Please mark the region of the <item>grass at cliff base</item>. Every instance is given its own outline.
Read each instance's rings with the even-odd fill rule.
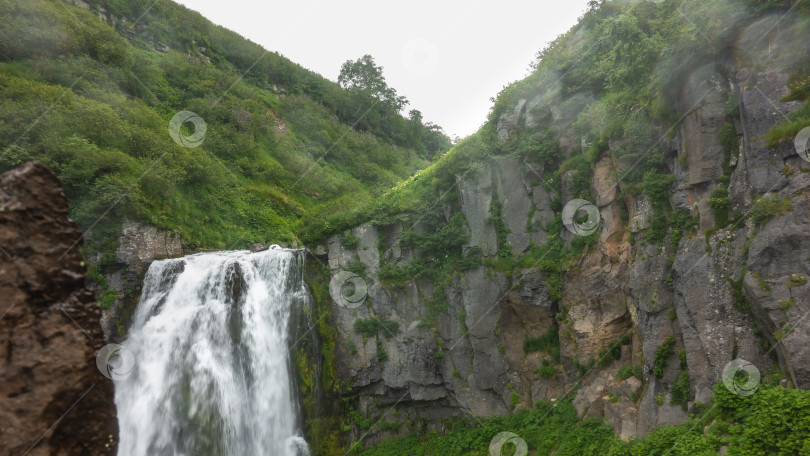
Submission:
[[[437,456],[488,455],[491,439],[502,431],[515,433],[526,442],[530,455],[581,456],[613,455],[620,456],[714,456],[725,446],[728,455],[766,456],[810,455],[810,392],[776,386],[762,386],[754,395],[746,397],[734,395],[720,383],[715,389],[714,403],[700,406],[701,411],[679,426],[659,426],[645,438],[624,441],[604,422],[596,417],[578,421],[576,411],[569,398],[559,400],[556,404],[538,403],[534,410],[525,410],[503,417],[493,417],[479,421],[448,421],[448,431],[443,434],[431,433],[423,437],[410,436],[386,441],[374,448],[354,452],[362,456],[426,455]],[[514,455],[514,447],[508,444],[503,447],[503,456]]]

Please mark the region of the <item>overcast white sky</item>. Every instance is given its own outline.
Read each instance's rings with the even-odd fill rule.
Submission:
[[[321,0],[263,1],[259,0],[176,0],[212,21],[236,32],[272,51],[276,51],[305,67],[336,82],[342,62],[370,53],[384,69],[383,73],[389,85],[408,98],[410,104],[406,109],[420,109],[425,119],[443,127],[450,136],[466,136],[475,132],[485,120],[493,97],[508,83],[525,77],[537,51],[575,24],[586,8],[588,0],[502,0],[498,3],[475,0],[408,0],[394,3],[366,0],[327,1]]]

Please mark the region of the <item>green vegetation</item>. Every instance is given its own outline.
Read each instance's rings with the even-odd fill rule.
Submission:
[[[779,101],[797,101],[804,102],[803,106],[790,114],[783,122],[772,128],[765,138],[769,147],[775,147],[784,142],[792,142],[799,132],[810,125],[810,60],[805,56],[793,69],[788,82],[789,94]],[[801,23],[801,32],[806,32],[807,23]],[[800,7],[807,9],[805,2],[799,2]]]
[[[364,456],[434,455],[465,456],[488,454],[488,446],[493,437],[501,432],[513,432],[525,441],[531,455],[578,456],[614,455],[625,456],[646,456],[651,455],[692,456],[716,455],[721,447],[728,446],[728,455],[793,455],[806,453],[810,439],[810,392],[763,384],[755,395],[744,397],[729,392],[722,384],[715,387],[714,404],[678,426],[663,426],[652,431],[646,438],[623,441],[604,423],[597,419],[577,420],[576,412],[568,398],[561,399],[553,405],[538,403],[534,409],[517,412],[505,417],[494,417],[475,422],[448,420],[446,433],[431,433],[422,438],[413,436],[385,441],[375,448],[358,450],[357,454]],[[664,397],[660,396],[659,404],[663,405]]]
[[[382,339],[378,338],[376,339],[377,357],[379,362],[387,361],[388,357],[387,351],[384,348],[382,343]]]
[[[739,139],[735,128],[733,122],[725,122],[721,128],[719,133],[721,145],[722,145],[725,153],[724,168],[724,174],[730,175],[730,169],[727,169],[732,155],[739,153],[740,147]],[[738,99],[737,101],[734,95],[730,96],[729,105],[733,107],[735,111],[729,115],[739,117]]]
[[[366,268],[365,264],[358,260],[354,260],[349,262],[346,266],[346,270],[351,272],[361,277],[365,276]]]
[[[806,284],[808,280],[805,277],[794,274],[792,274],[789,278],[787,284],[788,288],[792,288]]]
[[[730,204],[728,189],[724,187],[717,187],[712,192],[709,199],[709,205],[713,212],[715,217],[715,225],[717,229],[725,228],[728,224],[728,219]]]
[[[618,380],[622,381],[633,376],[643,381],[643,376],[642,367],[638,365],[632,365],[630,366],[624,366],[619,369],[617,375]]]
[[[513,409],[519,404],[521,399],[520,395],[516,392],[512,391],[510,395],[510,408]]]
[[[423,124],[418,112],[405,119],[385,103],[371,102],[363,91],[348,90],[242,38],[175,3],[138,0],[87,0],[90,10],[62,2],[8,0],[0,14],[0,172],[32,159],[46,164],[62,179],[72,215],[83,229],[93,228],[88,249],[99,252],[105,239],[117,236],[121,220],[128,218],[179,233],[190,248],[242,248],[253,242],[293,242],[302,226],[324,216],[348,211],[375,197],[428,164],[427,160],[449,148],[450,142],[435,125]],[[207,132],[199,147],[189,149],[174,142],[168,132],[169,119],[182,109],[195,112],[206,122]],[[114,28],[99,19],[94,10],[103,7],[114,17]],[[194,129],[183,126],[181,133],[190,134]]]
[[[612,343],[607,349],[603,349],[598,352],[597,357],[599,364],[600,368],[605,368],[615,361],[619,360],[621,357],[621,344],[617,341]]]
[[[783,214],[793,209],[792,205],[789,198],[768,193],[756,199],[749,212],[751,219],[758,225],[766,223],[772,218]]]
[[[97,290],[98,302],[99,306],[103,309],[110,309],[112,305],[118,297],[115,291],[110,288],[106,278],[102,272],[99,265],[88,265],[87,278],[88,282],[94,284]]]
[[[302,338],[294,352],[295,370],[305,429],[311,449],[315,454],[344,454],[343,439],[340,431],[341,419],[346,419],[340,412],[340,403],[332,396],[339,388],[336,376],[335,355],[335,346],[338,336],[332,315],[333,302],[328,290],[329,278],[329,269],[317,261],[307,261],[305,278],[313,298],[313,313],[318,316],[317,327],[319,346],[311,345],[312,338]],[[325,400],[319,396],[323,392],[328,393],[329,399]]]
[[[579,455],[598,454],[601,445],[609,445],[614,438],[611,430],[595,419],[580,423],[576,420],[576,412],[568,399],[553,407],[540,402],[535,409],[519,411],[508,416],[484,419],[480,425],[459,420],[448,421],[448,432],[442,435],[431,434],[423,439],[412,437],[390,440],[382,443],[376,448],[357,452],[365,456],[424,455],[465,455],[488,454],[488,447],[492,438],[500,432],[514,432],[523,438],[532,450],[544,455],[556,448],[558,455]]]
[[[341,242],[344,248],[351,249],[356,249],[359,244],[359,239],[350,231],[346,231],[341,237]]]
[[[552,355],[555,359],[559,359],[560,342],[559,341],[558,329],[554,327],[540,337],[534,338],[525,338],[523,345],[523,350],[526,354],[534,352],[543,351]]]
[[[677,312],[675,308],[671,308],[668,312],[668,317],[670,321],[673,321],[677,319]]]
[[[672,388],[670,402],[674,405],[680,405],[685,412],[687,409],[687,405],[691,396],[691,387],[687,370],[681,371]]]
[[[751,274],[757,281],[761,289],[769,293],[771,292],[771,288],[769,284],[756,272],[752,272]]]
[[[677,250],[679,242],[685,234],[695,234],[699,226],[699,218],[697,215],[681,209],[671,211],[670,216],[669,227],[670,245],[673,251]]]
[[[774,339],[778,341],[784,338],[790,334],[794,331],[794,328],[790,325],[784,325],[782,328],[774,332],[773,337],[774,335]]]
[[[392,321],[388,321],[375,317],[368,319],[359,319],[355,320],[354,325],[355,332],[362,335],[366,339],[372,337],[376,337],[381,331],[385,338],[389,339],[398,333],[399,329],[399,323]]]
[[[500,258],[510,258],[512,246],[507,241],[507,237],[510,232],[506,227],[502,215],[502,208],[499,196],[496,187],[492,187],[492,200],[490,204],[490,215],[487,220],[495,226],[498,254]]]
[[[654,207],[652,225],[644,235],[647,242],[655,244],[685,227],[677,238],[695,229],[694,214],[685,219],[670,207],[668,193],[674,179],[666,167],[659,131],[669,134],[680,114],[673,109],[678,104],[683,82],[693,73],[700,77],[709,75],[706,65],[722,60],[734,61],[734,35],[759,13],[792,6],[777,0],[764,5],[750,0],[742,3],[756,13],[746,16],[720,1],[704,2],[682,0],[662,3],[594,1],[578,26],[556,40],[539,53],[532,75],[523,80],[508,86],[498,95],[488,121],[477,134],[458,145],[437,163],[377,201],[359,210],[354,218],[340,216],[330,220],[327,227],[314,227],[305,234],[306,239],[317,239],[362,220],[382,220],[432,203],[432,196],[456,185],[455,179],[448,182],[445,175],[459,176],[472,169],[487,167],[490,157],[506,154],[545,164],[542,181],[550,190],[558,189],[561,178],[565,176],[571,196],[592,199],[590,187],[593,165],[608,153],[621,168],[616,173],[624,185],[623,192],[634,195],[645,193]],[[542,125],[551,117],[551,105],[571,113],[574,118],[573,130],[583,138],[587,147],[572,149],[563,162],[558,138],[554,132],[525,126],[519,122],[517,129],[505,139],[497,137],[495,126],[503,113],[513,110],[519,99],[532,99],[551,86],[558,87],[547,100],[534,106],[530,115]],[[738,146],[733,122],[724,123],[721,138],[728,160]],[[723,212],[727,207],[727,196],[717,193],[712,201],[722,226],[725,222]],[[729,94],[728,120],[738,116],[734,94]],[[712,17],[727,17],[735,26],[719,27],[710,21]],[[505,230],[498,224],[499,243],[503,248]],[[491,220],[498,225],[497,202]],[[711,30],[710,43],[706,42],[705,32]],[[688,18],[679,12],[690,11]]]
[[[675,341],[674,337],[670,336],[665,339],[665,341],[656,350],[654,361],[653,372],[656,377],[660,379],[662,378],[670,357],[674,354],[674,349]]]
[[[541,367],[535,370],[536,374],[545,379],[549,379],[553,377],[558,374],[556,367],[549,360],[545,359],[541,362]]]

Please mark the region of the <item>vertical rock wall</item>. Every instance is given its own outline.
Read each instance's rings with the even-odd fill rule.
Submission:
[[[659,245],[629,242],[629,234],[642,237],[652,224],[653,208],[645,196],[622,195],[616,176],[619,165],[607,156],[595,165],[591,195],[602,221],[597,249],[565,266],[561,300],[552,301],[544,273],[531,267],[512,277],[483,266],[467,271],[441,287],[445,306],[430,320],[438,286],[424,279],[407,281],[404,286],[384,286],[378,273],[385,264],[401,265],[413,260],[414,252],[399,243],[404,230],[418,230],[401,222],[387,226],[362,225],[350,231],[360,241],[349,249],[338,235],[328,241],[328,261],[333,275],[362,264],[368,288],[368,301],[356,308],[333,306],[337,335],[336,360],[345,393],[359,396],[359,412],[372,421],[371,429],[354,429],[368,443],[414,431],[442,428],[439,418],[464,415],[479,416],[500,415],[570,393],[581,417],[605,417],[624,438],[645,434],[657,425],[681,423],[698,404],[709,402],[726,364],[737,357],[752,362],[765,375],[780,368],[788,373],[791,384],[805,388],[810,384],[806,336],[810,320],[803,318],[810,310],[810,212],[808,166],[789,145],[769,150],[760,138],[798,104],[779,101],[787,92],[785,73],[771,67],[745,74],[746,81],[726,77],[711,66],[696,70],[684,84],[681,122],[676,125],[674,137],[660,144],[675,180],[670,189],[671,207],[692,213],[699,221],[699,229],[670,247],[670,235]],[[458,210],[464,217],[470,234],[463,250],[477,247],[485,258],[498,258],[499,248],[510,248],[515,256],[548,241],[546,226],[555,216],[550,204],[553,198],[540,184],[545,164],[501,156],[473,174],[458,177]],[[761,194],[770,193],[790,200],[790,208],[759,225],[749,217],[719,228],[709,201],[715,188],[728,186],[732,210],[745,215]],[[547,94],[521,101],[500,120],[496,136],[503,142],[521,123],[537,123],[531,114]],[[365,337],[355,329],[356,320],[375,318],[399,324],[397,334]],[[559,365],[545,351],[524,351],[524,342],[541,337],[553,329],[559,338]],[[719,135],[728,122],[740,140],[740,150],[727,155]],[[508,245],[499,247],[497,229],[491,216],[494,201],[499,203]],[[550,117],[564,135],[575,136],[563,111]],[[686,377],[688,381],[684,403],[673,402],[673,395]],[[643,378],[619,376],[619,369],[637,365]],[[671,351],[656,371],[656,354],[668,343]],[[729,93],[738,101],[739,118],[728,112]],[[563,179],[562,205],[571,198]],[[580,139],[568,137],[565,151]]]

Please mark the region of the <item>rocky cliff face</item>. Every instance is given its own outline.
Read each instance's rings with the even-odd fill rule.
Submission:
[[[114,298],[104,310],[101,323],[106,340],[113,342],[121,342],[124,338],[127,329],[140,297],[140,286],[151,262],[157,259],[183,256],[183,249],[180,236],[174,233],[159,230],[154,227],[131,221],[125,221],[122,226],[121,233],[118,238],[113,260],[102,261],[103,252],[90,258],[90,262],[100,268],[104,277],[102,286],[97,285],[95,291],[102,296],[107,293]]]
[[[113,383],[100,373],[96,365],[96,353],[105,343],[99,324],[100,312],[92,293],[84,289],[86,267],[81,254],[81,230],[68,217],[67,203],[59,181],[47,168],[35,163],[29,163],[0,176],[0,291],[3,307],[0,319],[0,454],[62,455],[113,454],[118,433],[113,400]]]
[[[807,313],[810,309],[810,211],[808,166],[790,144],[769,150],[761,139],[770,128],[799,105],[779,101],[787,92],[785,73],[772,67],[725,77],[712,68],[697,70],[683,88],[683,116],[671,140],[660,131],[667,166],[675,179],[669,190],[671,207],[687,211],[699,220],[699,229],[687,237],[670,231],[662,245],[630,241],[644,237],[651,224],[652,210],[646,196],[624,195],[616,177],[620,164],[609,155],[596,164],[590,195],[602,219],[597,247],[564,267],[561,299],[552,299],[547,277],[536,268],[525,268],[515,277],[483,265],[455,276],[449,284],[436,285],[424,279],[406,281],[404,286],[385,286],[379,274],[383,266],[408,264],[421,254],[401,239],[404,229],[419,230],[419,224],[360,225],[347,234],[333,236],[328,243],[328,259],[333,281],[346,271],[359,272],[367,285],[367,299],[360,305],[335,305],[332,310],[337,329],[336,364],[343,393],[357,394],[360,415],[382,425],[354,429],[367,443],[406,433],[439,428],[442,417],[499,415],[571,393],[581,417],[605,417],[624,438],[645,434],[656,425],[680,423],[697,404],[709,402],[727,364],[737,357],[751,362],[765,375],[781,368],[795,387],[810,387]],[[541,185],[544,164],[505,157],[493,158],[484,169],[458,178],[458,209],[444,208],[447,221],[460,211],[470,235],[464,249],[478,248],[484,258],[496,259],[503,247],[519,254],[555,235],[544,229],[554,217],[551,200],[559,197],[563,206],[571,199],[564,180],[561,195],[552,194]],[[561,111],[538,117],[525,107],[541,105],[547,93],[522,101],[501,118],[496,129],[499,140],[504,142],[518,126],[539,127],[538,118],[551,119],[566,152],[581,141],[572,131],[570,114]],[[711,205],[712,191],[727,184],[731,210],[742,216],[722,228]],[[357,320],[375,320],[398,323],[398,331],[389,334],[358,331]],[[721,138],[723,123],[730,123],[741,147],[726,157]],[[491,215],[494,202],[499,205],[508,243],[498,246],[498,228]],[[447,304],[434,317],[429,314],[438,295]],[[752,218],[769,200],[781,208]],[[552,337],[560,349],[531,349]],[[730,115],[725,107],[729,98],[737,101]],[[562,230],[568,242],[575,236]],[[638,375],[626,375],[636,365]]]

